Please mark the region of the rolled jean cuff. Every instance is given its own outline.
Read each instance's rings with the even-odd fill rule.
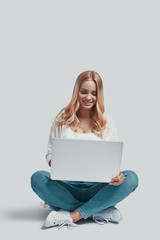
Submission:
[[[80,212],[84,219],[87,219],[88,217],[81,208],[82,207],[78,207],[77,210]]]

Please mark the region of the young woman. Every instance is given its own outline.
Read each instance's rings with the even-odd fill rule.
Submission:
[[[128,170],[119,173],[117,177],[113,178],[109,183],[86,182],[74,181],[67,181],[51,180],[49,172],[43,171],[39,171],[33,174],[31,178],[31,185],[34,192],[47,204],[53,209],[48,216],[44,224],[45,227],[58,226],[60,228],[65,225],[70,226],[76,226],[75,222],[79,221],[82,218],[86,219],[89,218],[98,223],[103,224],[109,221],[118,223],[122,217],[120,211],[114,206],[128,196],[132,192],[135,190],[138,185],[138,178],[135,172]],[[103,83],[101,78],[97,72],[93,71],[85,71],[79,75],[75,83],[71,101],[66,107],[64,107],[54,119],[51,127],[48,146],[48,151],[46,157],[47,162],[51,167],[51,146],[52,138],[64,138],[85,139],[105,141],[118,141],[117,129],[115,126],[114,119],[105,112],[103,90]]]

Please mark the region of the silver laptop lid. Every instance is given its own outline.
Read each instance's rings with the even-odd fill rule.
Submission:
[[[96,140],[69,139],[53,138],[52,141],[52,150],[51,171],[50,178],[54,180],[78,181],[101,182],[109,182],[111,179],[119,174],[120,170],[122,156],[123,142],[100,141]]]

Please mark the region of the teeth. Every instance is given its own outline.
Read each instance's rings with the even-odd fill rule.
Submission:
[[[86,104],[91,104],[93,102],[87,102],[83,100],[83,102],[88,103]]]

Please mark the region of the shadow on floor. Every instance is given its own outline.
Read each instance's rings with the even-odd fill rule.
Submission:
[[[8,209],[0,211],[0,218],[4,220],[8,220],[27,221],[37,221],[41,222],[41,223],[45,221],[45,220],[48,215],[52,210],[51,208],[46,208],[42,209],[37,207],[31,206],[27,206],[29,207],[24,207]],[[91,223],[94,222],[90,219],[82,219],[77,222],[78,225],[89,223]]]
[[[39,221],[41,222],[45,220],[47,216],[50,212],[53,209],[47,208],[49,209],[43,209],[31,206],[29,206],[27,207],[15,208],[4,210],[0,212],[0,218],[13,220],[25,220]]]

